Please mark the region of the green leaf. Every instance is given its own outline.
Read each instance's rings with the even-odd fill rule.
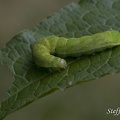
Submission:
[[[99,32],[108,30],[113,29],[120,30],[120,0],[81,0],[79,4],[73,3],[61,9],[46,19],[41,23],[36,26],[31,30],[25,30],[21,32],[12,39],[0,52],[0,63],[4,64],[8,66],[12,72],[14,77],[14,80],[10,88],[7,93],[7,96],[1,104],[0,111],[0,120],[1,120],[10,113],[25,106],[34,101],[58,89],[64,90],[64,89],[80,83],[95,79],[107,74],[111,73],[115,73],[120,71],[120,46],[90,56],[84,56],[79,59],[75,59],[71,58],[67,59],[69,65],[65,70],[56,71],[51,73],[49,70],[42,68],[36,66],[33,61],[31,51],[31,45],[39,38],[53,34],[56,35],[66,37],[80,37],[86,35],[94,34]]]

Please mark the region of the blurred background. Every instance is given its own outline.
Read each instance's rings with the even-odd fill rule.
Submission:
[[[77,85],[68,89],[64,91],[59,90],[41,99],[34,102],[26,107],[19,110],[11,114],[4,119],[5,120],[60,120],[113,120],[119,120],[120,116],[115,116],[112,114],[107,115],[106,112],[107,112],[109,108],[116,109],[120,106],[120,97],[119,93],[120,89],[120,74],[117,74],[113,75],[108,75],[101,78],[100,79],[85,83]],[[9,0],[11,1],[5,0],[0,0],[0,49],[15,35],[20,31],[24,29],[28,29],[33,27],[38,23],[41,21],[50,14],[58,10],[62,7],[70,3],[71,2],[77,2],[80,0]],[[8,68],[6,66],[0,65],[0,102],[2,101],[5,96],[5,94],[10,85],[12,81],[12,74]]]

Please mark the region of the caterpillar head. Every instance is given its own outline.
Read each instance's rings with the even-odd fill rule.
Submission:
[[[67,66],[67,64],[65,60],[63,59],[59,59],[58,63],[61,69],[62,68],[66,68]]]

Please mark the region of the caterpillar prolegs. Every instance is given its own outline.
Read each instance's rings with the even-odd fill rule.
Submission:
[[[43,67],[58,68],[65,68],[67,65],[66,61],[62,58],[69,57],[79,57],[82,55],[88,55],[96,53],[94,52],[99,52],[107,48],[111,48],[117,45],[120,45],[120,35],[119,31],[114,30],[110,30],[108,31],[107,31],[99,33],[89,36],[84,36],[80,38],[67,38],[55,36],[50,36],[43,38],[42,38],[38,40],[33,44],[32,51],[33,56],[35,63],[39,66]]]

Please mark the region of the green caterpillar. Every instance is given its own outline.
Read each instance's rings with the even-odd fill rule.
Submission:
[[[33,47],[32,48],[33,56],[35,63],[39,66],[43,67],[58,68],[63,68],[67,67],[67,64],[65,60],[61,58],[70,57],[79,57],[82,55],[88,55],[92,54],[96,52],[99,52],[107,48],[111,48],[117,45],[120,45],[120,34],[118,31],[114,30],[110,30],[104,32],[95,34],[91,36],[84,36],[80,38],[67,38],[54,36],[50,36],[40,39],[34,43]]]

